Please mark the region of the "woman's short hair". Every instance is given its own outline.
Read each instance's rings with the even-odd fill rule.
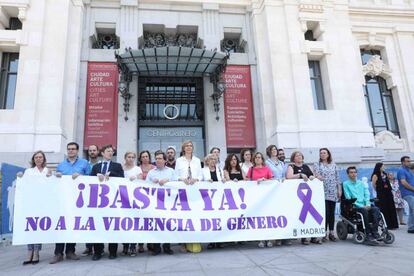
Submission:
[[[256,152],[254,155],[253,161],[252,161],[255,167],[257,165],[256,162],[256,156],[259,155],[260,155],[263,163],[263,165],[265,165],[264,162],[265,162],[264,155],[260,152]]]
[[[304,160],[304,156],[302,152],[298,151],[293,151],[290,158],[290,162],[293,163],[294,163],[294,159],[297,154],[300,154],[301,155],[303,160]]]
[[[210,161],[214,159],[214,160],[218,161],[216,160],[216,156],[213,154],[208,154],[204,159],[205,166],[206,165],[208,166]]]
[[[185,151],[184,150],[186,145],[190,143],[192,145],[193,149],[194,152],[194,145],[192,141],[190,140],[186,140],[182,143],[181,147],[181,151],[184,155]]]
[[[128,155],[132,154],[134,157],[135,159],[136,157],[136,153],[131,151],[127,151],[124,155],[124,159],[126,159]]]
[[[35,161],[35,157],[37,154],[41,154],[43,157],[43,161],[41,165],[43,169],[45,167],[47,162],[45,154],[43,151],[40,150],[35,152],[34,153],[32,156],[30,163],[31,167],[34,168],[36,166]]]
[[[271,155],[271,152],[273,148],[275,148],[277,152],[277,150],[278,150],[276,146],[277,145],[272,145],[274,144],[270,145],[266,148],[266,154],[270,159]]]
[[[327,162],[330,164],[332,161],[332,157],[331,153],[328,148],[320,148],[319,151],[320,152],[323,150],[325,150],[328,154]],[[321,158],[320,160],[319,158],[319,162],[322,162]]]

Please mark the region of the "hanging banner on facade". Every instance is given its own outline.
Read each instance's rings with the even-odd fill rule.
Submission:
[[[99,183],[97,177],[81,176],[74,180],[69,176],[57,177],[25,176],[17,180],[14,225],[13,244],[72,242],[121,242],[126,243],[147,242],[151,243],[168,242],[174,243],[195,242],[212,242],[266,240],[308,237],[323,237],[325,232],[324,216],[325,212],[323,184],[318,180],[306,182],[299,180],[274,181],[254,182],[221,183],[199,182],[194,185],[186,185],[182,182],[170,182],[162,186],[142,181],[131,181],[121,178],[112,178],[108,181]]]
[[[5,163],[2,163],[1,166],[1,194],[1,223],[0,232],[2,236],[13,233],[13,218],[15,197],[16,179],[16,174],[19,172],[24,172],[25,169],[21,167]]]
[[[106,144],[112,144],[115,148],[117,144],[117,121],[118,99],[117,93],[118,81],[118,69],[116,63],[90,62],[88,64],[86,102],[85,124],[84,141],[84,147],[86,148],[93,143],[100,147]]]
[[[256,148],[255,130],[253,112],[250,66],[227,65],[224,77],[226,85],[226,90],[224,94],[226,136],[227,148]]]

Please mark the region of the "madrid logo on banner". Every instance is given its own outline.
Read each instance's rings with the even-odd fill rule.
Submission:
[[[76,242],[117,242],[121,243],[137,242],[158,243],[217,242],[283,239],[309,237],[321,237],[325,235],[324,222],[325,211],[323,185],[321,181],[286,180],[282,182],[271,180],[258,183],[254,181],[245,181],[221,183],[217,182],[198,182],[194,185],[186,185],[182,182],[170,182],[162,186],[139,180],[132,181],[122,178],[113,178],[104,182],[99,182],[96,176],[81,176],[74,180],[69,176],[57,177],[25,176],[17,180],[14,222],[13,244]]]

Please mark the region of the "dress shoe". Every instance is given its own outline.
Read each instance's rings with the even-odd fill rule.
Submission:
[[[39,263],[39,259],[35,260],[34,259],[31,263],[34,265],[38,264]]]
[[[92,255],[92,250],[91,250],[87,248],[82,252],[82,255],[87,256]]]
[[[102,255],[100,254],[93,254],[92,260],[95,261],[97,261],[101,259]]]
[[[407,230],[407,233],[414,233],[414,229],[409,229],[411,230]]]
[[[170,248],[165,248],[163,249],[165,254],[172,255],[174,254],[174,251]]]
[[[152,256],[155,256],[160,254],[161,252],[161,250],[153,250],[151,253]]]
[[[63,256],[61,255],[55,255],[51,261],[50,260],[49,264],[55,264],[59,262],[63,261]]]
[[[302,238],[301,241],[302,244],[305,245],[309,245],[310,244],[310,240],[306,238]]]
[[[66,254],[66,259],[69,260],[78,260],[80,259],[74,252],[70,252]]]
[[[109,257],[109,259],[113,259],[117,258],[117,255],[115,254],[110,254]]]
[[[335,242],[336,242],[337,239],[336,238],[333,233],[330,233],[329,236],[328,235],[330,241]]]
[[[31,260],[28,260],[26,261],[25,261],[21,264],[26,265],[30,264],[34,261]]]
[[[321,239],[317,238],[311,238],[310,242],[316,244],[322,244],[322,243]]]

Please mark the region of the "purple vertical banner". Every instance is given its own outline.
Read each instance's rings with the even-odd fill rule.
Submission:
[[[5,163],[1,163],[1,186],[2,190],[1,213],[1,222],[0,233],[3,239],[6,234],[12,234],[13,230],[13,220],[14,202],[16,179],[16,174],[19,172],[24,172],[25,169],[21,167]]]

